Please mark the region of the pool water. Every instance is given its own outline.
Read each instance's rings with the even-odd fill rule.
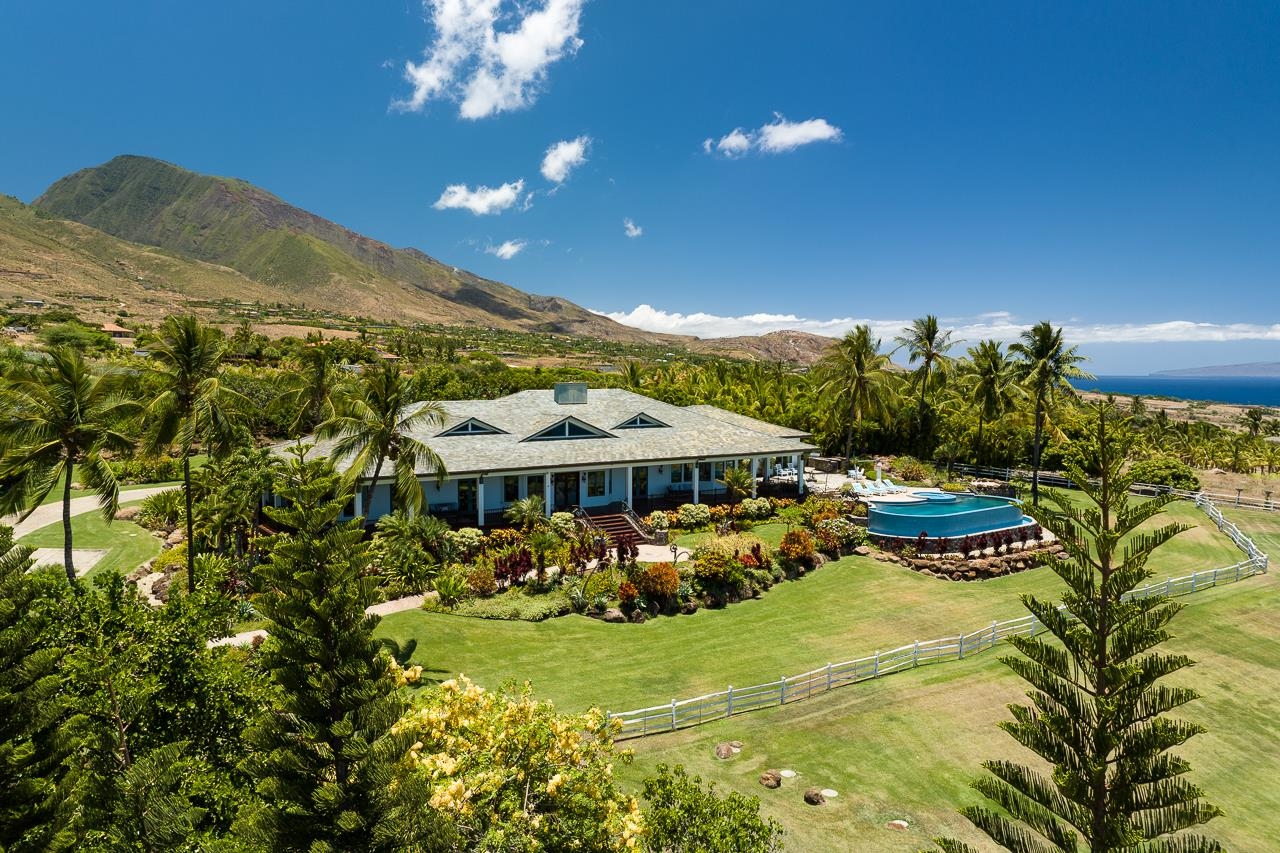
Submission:
[[[868,529],[871,534],[914,538],[923,534],[931,538],[966,536],[1017,527],[1034,522],[1023,514],[1020,505],[1016,500],[992,496],[959,494],[952,500],[927,498],[914,503],[871,503],[868,514]]]

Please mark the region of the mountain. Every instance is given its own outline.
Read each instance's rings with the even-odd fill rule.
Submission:
[[[1240,364],[1210,366],[1194,368],[1159,371],[1152,374],[1154,376],[1186,377],[1234,377],[1280,378],[1280,362],[1255,362]]]
[[[786,363],[807,366],[816,363],[828,347],[834,342],[832,338],[794,330],[782,330],[762,335],[705,339],[697,339],[687,346],[697,352],[711,353],[750,360]]]
[[[203,175],[145,156],[120,156],[101,166],[81,170],[54,183],[32,206],[41,213],[85,225],[130,243],[159,248],[170,255],[224,268],[261,285],[263,293],[247,298],[303,305],[309,308],[389,320],[473,325],[631,341],[678,340],[625,326],[558,297],[532,295],[445,264],[416,249],[398,249],[355,232],[289,204],[266,191],[241,180]],[[184,293],[182,282],[170,281],[171,288]]]

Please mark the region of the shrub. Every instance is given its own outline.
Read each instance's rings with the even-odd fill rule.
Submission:
[[[864,528],[844,518],[834,518],[820,521],[815,528],[815,537],[822,551],[833,554],[849,553],[856,547],[866,544],[869,536]]]
[[[929,481],[933,475],[932,469],[921,461],[909,456],[902,456],[896,458],[892,463],[892,469],[903,481],[920,482]]]
[[[1158,458],[1135,463],[1128,473],[1135,478],[1135,482],[1161,486],[1190,491],[1200,490],[1200,481],[1192,468],[1179,460],[1170,458]]]
[[[724,523],[731,517],[732,507],[726,504],[717,504],[708,507],[708,512],[711,522],[718,525]]]
[[[493,530],[487,534],[486,544],[487,548],[502,549],[515,545],[520,545],[523,541],[523,535],[518,531],[511,528],[501,528]]]
[[[155,559],[152,564],[152,572],[166,573],[185,566],[187,550],[187,544],[183,543],[172,548],[162,551]]]
[[[623,608],[629,608],[634,607],[639,596],[639,592],[635,584],[630,581],[623,581],[619,586],[618,593],[619,601]]]
[[[432,585],[438,596],[438,600],[444,607],[453,607],[465,597],[470,590],[469,578],[456,568],[436,575]]]
[[[668,514],[664,511],[659,510],[651,513],[645,518],[646,524],[655,531],[661,531],[668,530],[670,525]]]
[[[584,580],[582,590],[583,596],[590,603],[601,597],[612,598],[618,594],[621,579],[618,572],[613,569],[594,572]]]
[[[739,504],[738,513],[740,517],[755,520],[763,520],[769,518],[774,512],[774,508],[769,498],[749,498],[744,500]]]
[[[966,484],[953,482],[945,482],[940,487],[942,491],[950,493],[962,493],[967,492],[971,489]]]
[[[640,593],[650,602],[656,604],[663,604],[674,598],[678,591],[680,583],[679,573],[671,563],[659,562],[647,566],[640,572],[636,585]]]
[[[185,516],[185,505],[182,491],[178,489],[170,489],[151,495],[142,502],[137,520],[139,524],[150,529],[171,529],[177,527]]]
[[[466,574],[466,582],[468,587],[473,594],[480,597],[491,597],[497,592],[497,584],[494,572],[490,565],[476,565]]]
[[[552,531],[563,538],[571,538],[575,536],[577,527],[574,517],[570,512],[556,512],[551,515],[549,523]]]
[[[844,503],[838,500],[817,498],[812,498],[797,506],[805,527],[813,529],[823,521],[839,518],[844,514]]]
[[[682,504],[677,510],[678,524],[688,530],[703,527],[711,524],[711,516],[709,507],[704,504]]]
[[[784,534],[778,550],[779,557],[791,565],[809,567],[813,566],[816,549],[813,537],[808,531],[800,529],[793,529]]]
[[[572,604],[568,596],[560,591],[530,595],[524,589],[513,588],[491,598],[465,600],[454,607],[454,614],[489,619],[525,621],[541,621],[572,612]]]
[[[153,483],[179,480],[182,476],[182,464],[180,459],[165,455],[155,457],[142,457],[130,459],[113,460],[109,465],[121,484]]]
[[[484,545],[485,537],[482,531],[476,528],[461,528],[447,533],[451,545],[458,557],[464,560],[472,559],[480,552]]]
[[[745,568],[740,560],[729,553],[717,550],[709,550],[700,554],[694,561],[694,577],[704,591],[712,593],[722,593],[739,588],[745,579]]]

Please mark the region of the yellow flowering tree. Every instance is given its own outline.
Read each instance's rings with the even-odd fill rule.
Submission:
[[[637,801],[621,792],[613,776],[613,763],[630,761],[631,753],[615,749],[612,739],[613,728],[598,709],[579,715],[559,715],[550,703],[533,700],[528,684],[518,691],[490,692],[459,676],[420,696],[415,706],[393,727],[393,733],[412,743],[401,764],[397,785],[426,795],[421,809],[434,811],[455,827],[460,848],[475,851],[625,851],[639,846],[643,833],[643,820]]]

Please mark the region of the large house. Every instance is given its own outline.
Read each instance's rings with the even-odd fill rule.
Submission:
[[[679,407],[622,389],[590,389],[583,383],[562,383],[553,390],[524,391],[494,400],[444,401],[445,421],[412,435],[435,451],[444,463],[448,478],[438,485],[434,470],[417,471],[430,511],[479,527],[500,521],[504,509],[527,496],[542,496],[547,511],[604,510],[625,503],[641,511],[660,503],[700,503],[724,492],[722,477],[726,466],[750,464],[758,478],[767,478],[781,469],[789,470],[797,491],[803,494],[803,455],[818,449],[805,442],[809,434],[704,405]],[[360,488],[350,512],[374,521],[389,511],[391,486],[386,468],[374,494]],[[320,442],[316,449],[325,452],[331,443]]]

